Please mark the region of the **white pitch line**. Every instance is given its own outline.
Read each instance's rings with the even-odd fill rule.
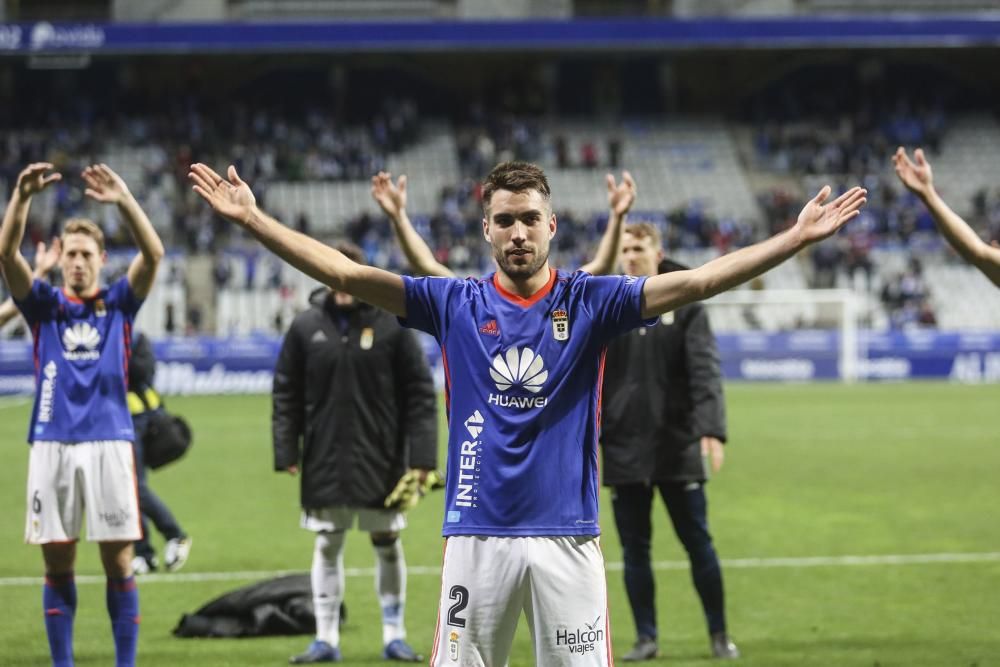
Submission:
[[[8,399],[0,400],[0,410],[18,407],[25,405],[31,402],[31,399],[27,398],[17,398],[15,399]]]
[[[984,552],[980,553],[951,553],[896,555],[842,556],[723,559],[722,566],[728,569],[837,567],[852,566],[941,564],[1000,562],[1000,552]],[[306,574],[305,570],[266,570],[262,571],[196,572],[181,574],[149,574],[138,577],[142,583],[179,583],[216,581],[259,580],[294,574]],[[0,586],[33,586],[41,583],[41,577],[0,577]],[[653,563],[654,570],[686,570],[689,566],[688,561],[658,561]],[[409,566],[408,574],[420,576],[441,575],[441,566]],[[345,568],[345,577],[372,577],[375,572],[374,568]],[[105,576],[83,575],[76,578],[76,583],[91,584],[105,583]],[[606,570],[620,572],[623,568],[623,562],[606,562]]]

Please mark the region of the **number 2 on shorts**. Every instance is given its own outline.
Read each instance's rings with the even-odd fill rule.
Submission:
[[[453,585],[449,593],[449,598],[457,601],[448,609],[447,620],[448,625],[463,628],[466,626],[466,620],[458,614],[467,607],[469,595],[468,589],[460,585]]]

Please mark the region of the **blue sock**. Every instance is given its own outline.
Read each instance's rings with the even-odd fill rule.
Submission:
[[[116,653],[116,667],[134,667],[135,663],[140,618],[139,611],[138,595],[134,575],[124,579],[107,579],[106,597],[107,607],[111,621]]]
[[[43,590],[43,607],[45,615],[45,623],[50,649],[53,667],[73,667],[73,625],[77,602],[77,594],[73,572],[59,574],[46,574]]]

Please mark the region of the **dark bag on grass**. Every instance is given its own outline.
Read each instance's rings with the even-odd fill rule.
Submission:
[[[192,442],[192,433],[188,424],[183,418],[169,413],[161,407],[148,412],[146,416],[147,421],[145,429],[141,435],[143,448],[143,458],[146,465],[155,470],[182,457],[190,447]]]
[[[274,635],[312,635],[316,631],[310,578],[310,574],[295,574],[255,583],[225,594],[208,603],[192,614],[184,614],[172,633],[178,637],[205,637],[228,638]],[[346,619],[346,607],[341,605],[341,625]]]

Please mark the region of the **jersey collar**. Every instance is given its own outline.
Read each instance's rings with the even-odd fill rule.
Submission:
[[[525,308],[530,307],[550,293],[555,283],[557,274],[554,268],[550,268],[550,277],[546,284],[532,295],[526,298],[513,293],[505,289],[501,284],[499,280],[499,272],[493,274],[493,284],[499,295],[510,302]]]
[[[93,294],[82,297],[77,296],[67,288],[63,286],[62,291],[66,299],[72,303],[81,304],[94,300],[100,296],[101,289],[99,286]]]

